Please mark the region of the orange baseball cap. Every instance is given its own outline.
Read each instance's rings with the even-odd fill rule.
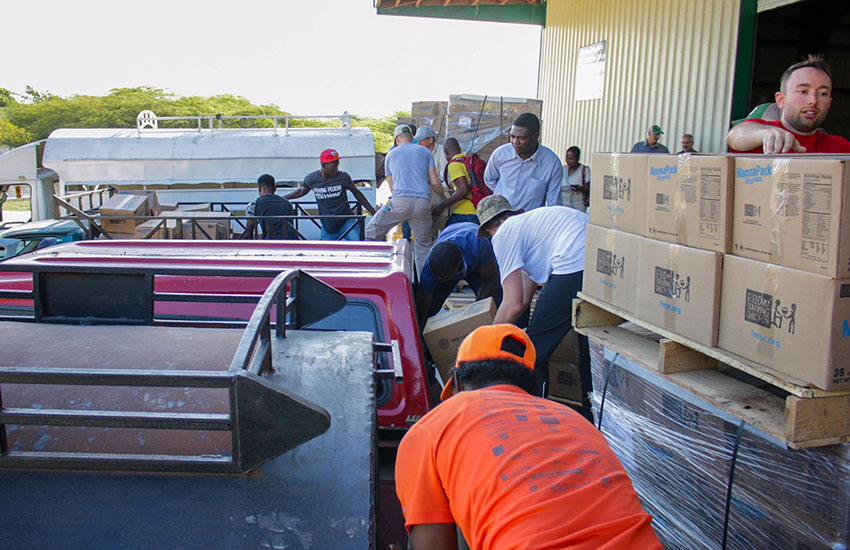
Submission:
[[[455,369],[462,363],[473,361],[490,360],[509,360],[517,362],[533,371],[536,359],[536,350],[531,340],[525,331],[511,324],[499,324],[479,327],[464,338],[458,350]],[[447,382],[441,394],[441,400],[444,401],[455,394],[454,372]]]

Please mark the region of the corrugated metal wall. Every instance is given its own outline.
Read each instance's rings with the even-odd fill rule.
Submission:
[[[578,145],[582,150],[582,161],[589,161],[589,152],[629,151],[634,143],[644,139],[648,125],[657,123],[665,130],[661,140],[673,152],[679,151],[682,133],[694,133],[696,149],[705,152],[724,152],[731,107],[740,0],[703,0],[697,1],[663,0],[548,0],[547,5],[547,23],[542,36],[539,95],[544,101],[544,123],[542,141],[563,157],[567,146]],[[575,79],[579,48],[607,40],[603,95],[601,99],[575,101]]]

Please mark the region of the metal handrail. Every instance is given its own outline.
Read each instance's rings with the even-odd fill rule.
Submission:
[[[287,433],[288,424],[282,423],[283,439],[301,439],[297,445],[327,429],[329,417],[324,409],[262,380],[261,376],[271,368],[271,311],[277,306],[275,337],[284,338],[287,313],[295,328],[302,328],[341,309],[346,302],[343,294],[300,270],[287,270],[278,274],[261,297],[245,330],[228,371],[182,371],[18,367],[0,367],[0,383],[87,386],[214,388],[228,389],[229,414],[193,413],[177,413],[5,408],[0,397],[0,467],[25,468],[64,468],[244,473],[284,452],[281,442],[246,441],[254,435],[240,420],[260,403],[272,404],[285,411],[296,409],[310,417],[311,428],[302,430],[309,436]],[[231,431],[231,456],[215,455],[188,456],[27,451],[10,451],[6,438],[5,424],[181,430]],[[269,270],[246,271],[237,269],[158,269],[159,274],[191,274],[268,276]],[[190,297],[174,293],[154,293],[151,286],[151,300],[160,297],[176,301]],[[34,273],[33,292],[17,291],[19,297],[27,293],[38,303],[38,274]],[[120,273],[150,271],[149,268],[124,268],[105,272]],[[264,409],[250,413],[256,417],[268,414]],[[86,274],[84,269],[72,269],[80,274]],[[214,302],[219,295],[210,295]],[[200,298],[192,295],[192,302]]]
[[[281,126],[280,122],[283,121],[284,135],[288,135],[291,119],[342,119],[341,129],[346,129],[351,134],[352,118],[348,111],[344,111],[342,115],[220,115],[172,116],[159,116],[152,114],[149,118],[143,119],[136,117],[136,128],[141,138],[144,131],[155,130],[159,128],[144,128],[146,124],[154,123],[158,126],[158,121],[196,121],[198,133],[203,132],[205,123],[208,130],[228,130],[232,128],[223,128],[223,120],[272,120],[273,124],[274,134],[277,135],[278,130]],[[331,126],[326,128],[333,129]]]

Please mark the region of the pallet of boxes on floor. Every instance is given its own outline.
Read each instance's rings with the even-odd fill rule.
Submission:
[[[845,158],[821,156],[652,155],[601,153],[592,155],[591,203],[583,291],[574,307],[574,327],[590,339],[594,417],[629,472],[647,509],[654,515],[654,527],[667,548],[714,549],[781,549],[846,548],[850,535],[850,345],[850,176]]]

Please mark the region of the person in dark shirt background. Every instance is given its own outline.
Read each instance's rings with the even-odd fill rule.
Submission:
[[[326,149],[320,155],[321,169],[310,173],[305,177],[300,188],[286,195],[284,199],[296,199],[304,196],[313,190],[320,215],[354,216],[354,214],[348,200],[347,190],[351,192],[359,203],[371,214],[375,214],[375,209],[359,189],[355,186],[348,173],[338,170],[340,157],[337,151],[332,149]],[[348,219],[321,219],[321,240],[361,240],[359,228],[355,227],[357,221],[353,218]]]
[[[294,209],[288,200],[276,194],[276,183],[274,177],[269,174],[263,174],[258,179],[258,198],[247,205],[246,215],[261,217],[260,222],[264,239],[296,239],[295,231],[289,222],[279,219],[261,219],[266,216],[294,216]],[[249,219],[242,238],[253,238],[254,231],[258,220],[254,219]]]

